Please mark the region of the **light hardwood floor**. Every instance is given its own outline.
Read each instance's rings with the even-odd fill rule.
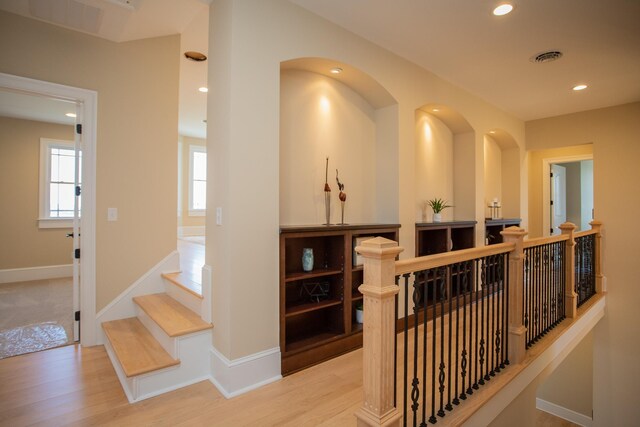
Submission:
[[[0,361],[0,426],[64,426],[68,425],[87,426],[349,426],[355,425],[354,411],[359,407],[361,400],[361,363],[362,351],[358,350],[311,368],[230,400],[225,399],[210,382],[206,381],[132,405],[128,403],[103,347],[80,348],[74,345],[12,358]],[[572,424],[539,411],[540,420],[536,420],[536,426],[567,426]],[[447,425],[441,420],[438,424]]]

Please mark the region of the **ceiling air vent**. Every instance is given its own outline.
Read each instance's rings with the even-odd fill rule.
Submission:
[[[530,58],[530,61],[534,63],[544,63],[554,61],[561,58],[563,56],[562,52],[558,51],[547,51],[535,55]]]

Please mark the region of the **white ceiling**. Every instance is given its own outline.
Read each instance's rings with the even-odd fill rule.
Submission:
[[[515,10],[505,17],[493,17],[490,10],[500,2],[492,0],[289,0],[423,67],[523,120],[528,120],[632,102],[640,100],[640,0],[512,0]],[[1,0],[0,9],[63,26],[118,42],[179,33],[183,35],[181,50],[198,50],[206,53],[208,45],[208,0]],[[187,61],[181,54],[179,134],[197,137],[205,137],[206,97],[196,89],[206,84],[206,64]],[[561,50],[565,56],[556,62],[536,64],[529,61],[530,56],[548,50]],[[581,92],[572,92],[571,87],[578,83],[586,83],[590,88]]]
[[[515,7],[511,14],[498,18],[491,14],[493,8],[502,2],[495,0],[404,0],[400,1],[378,0],[289,0],[425,68],[523,120],[529,120],[632,102],[640,100],[640,0],[510,0]],[[557,61],[539,64],[528,61],[531,56],[547,50],[560,50],[565,55]],[[589,84],[589,89],[576,93],[570,89],[578,83]]]

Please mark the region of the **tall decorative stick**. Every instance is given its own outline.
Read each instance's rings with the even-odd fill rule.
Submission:
[[[325,196],[325,205],[326,221],[325,225],[330,225],[330,201],[331,191],[330,187],[328,183],[328,165],[329,157],[326,157],[325,176],[324,194]]]
[[[339,195],[339,199],[341,203],[341,225],[345,225],[344,220],[344,212],[345,204],[347,197],[346,193],[344,192],[343,192],[345,185],[339,181],[338,173],[338,169],[336,169],[336,180],[339,190],[340,190]]]

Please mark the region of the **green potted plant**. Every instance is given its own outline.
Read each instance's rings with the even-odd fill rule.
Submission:
[[[433,222],[441,222],[441,214],[443,210],[447,208],[452,207],[452,205],[448,205],[446,201],[440,198],[435,198],[427,201],[427,205],[433,210]]]

